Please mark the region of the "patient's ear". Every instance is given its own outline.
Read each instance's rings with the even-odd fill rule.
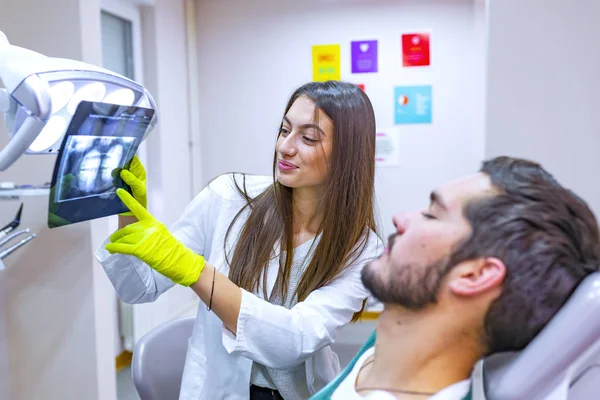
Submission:
[[[492,257],[487,257],[464,263],[456,267],[457,271],[449,283],[449,289],[455,294],[461,296],[474,296],[501,286],[506,274],[506,269],[505,265],[500,259]]]

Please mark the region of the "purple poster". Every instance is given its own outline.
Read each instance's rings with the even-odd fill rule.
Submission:
[[[365,41],[352,41],[351,46],[352,68],[352,73],[372,73],[378,71],[378,40],[367,40]]]

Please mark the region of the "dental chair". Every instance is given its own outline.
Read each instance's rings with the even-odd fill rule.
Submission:
[[[600,399],[600,271],[588,276],[578,287],[568,301],[546,326],[525,349],[519,352],[494,354],[476,365],[473,376],[476,389],[472,400],[591,400]]]
[[[145,335],[136,343],[132,357],[132,374],[133,382],[141,400],[178,400],[188,344],[188,341],[192,334],[195,321],[195,317],[187,317],[168,322],[158,327]]]

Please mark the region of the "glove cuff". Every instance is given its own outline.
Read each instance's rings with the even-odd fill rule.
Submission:
[[[178,283],[184,286],[189,286],[198,281],[200,275],[203,270],[205,265],[205,261],[204,257],[200,255],[194,254],[194,259],[192,264],[186,276],[182,278],[181,282]]]

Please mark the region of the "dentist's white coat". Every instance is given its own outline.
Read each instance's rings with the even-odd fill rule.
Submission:
[[[312,393],[318,391],[338,374],[340,367],[337,356],[329,346],[334,340],[338,329],[349,322],[355,312],[359,311],[368,293],[361,282],[360,273],[364,263],[382,253],[382,244],[375,234],[371,234],[367,248],[356,263],[328,285],[315,291],[291,309],[273,305],[262,299],[262,288],[253,294],[243,290],[242,301],[235,335],[225,328],[220,319],[212,312],[208,312],[202,304],[199,308],[193,334],[189,341],[180,396],[180,400],[248,399],[252,361],[272,368],[285,369],[301,363],[305,364],[308,389]],[[224,241],[227,228],[245,202],[235,188],[232,175],[224,175],[217,178],[196,196],[170,231],[189,248],[202,255],[223,274],[228,275],[229,269],[225,260]],[[95,253],[122,301],[129,303],[152,302],[174,285],[172,281],[158,273],[135,257],[117,254],[111,255],[104,249],[105,242]],[[246,188],[252,197],[261,192],[272,183],[272,177],[247,176]],[[277,278],[278,262],[275,258],[267,270],[268,296]],[[228,250],[232,247],[248,215],[246,211],[238,220],[227,243]]]

